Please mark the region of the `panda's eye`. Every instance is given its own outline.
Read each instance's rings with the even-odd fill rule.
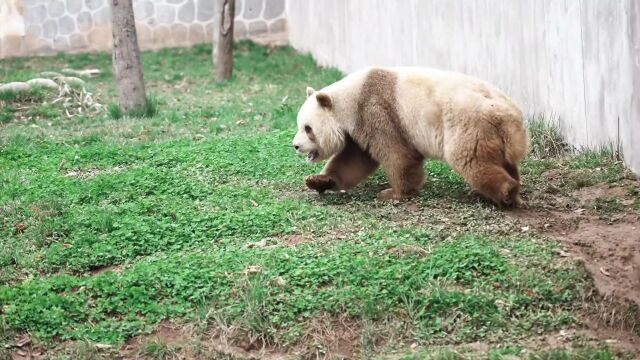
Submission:
[[[306,125],[305,128],[304,127],[306,133],[310,133],[312,132],[312,128],[310,126]]]

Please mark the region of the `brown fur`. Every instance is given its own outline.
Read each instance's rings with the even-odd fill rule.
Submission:
[[[348,135],[344,147],[340,153],[331,158],[321,174],[309,176],[305,180],[306,185],[310,188],[317,190],[321,193],[327,190],[347,190],[353,188],[365,179],[376,170],[378,166],[378,162],[372,159],[370,155],[359,147]]]
[[[381,69],[375,69],[370,71],[360,90],[357,106],[357,118],[354,132],[347,135],[344,148],[340,153],[331,158],[321,174],[308,177],[306,181],[307,186],[320,192],[327,190],[350,189],[365,179],[380,165],[388,177],[391,187],[379,193],[379,199],[401,199],[411,197],[419,191],[424,181],[423,156],[412,144],[408,132],[412,129],[405,129],[399,117],[396,89],[397,77],[394,73]],[[501,109],[500,104],[491,102],[492,93],[483,87],[477,95],[489,99],[490,111],[472,110],[453,106],[449,109],[441,109],[442,118],[449,117],[440,125],[445,127],[441,133],[445,138],[458,140],[453,146],[445,147],[444,159],[471,185],[473,190],[498,205],[519,205],[520,178],[517,163],[526,148],[526,142],[520,145],[521,139],[510,139],[511,134],[521,131],[521,119],[509,108]]]

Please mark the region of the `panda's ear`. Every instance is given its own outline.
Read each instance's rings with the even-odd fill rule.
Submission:
[[[307,97],[311,96],[311,95],[316,92],[315,91],[313,88],[309,87],[307,87],[306,90]]]
[[[317,94],[316,92],[316,98],[318,102],[321,107],[327,109],[331,109],[332,107],[332,102],[331,97],[327,94],[322,92],[318,92]]]

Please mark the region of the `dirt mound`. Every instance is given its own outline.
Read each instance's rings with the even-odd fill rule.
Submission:
[[[600,294],[608,298],[619,298],[627,300],[640,306],[640,219],[638,215],[627,214],[615,222],[605,221],[594,215],[584,213],[581,208],[571,212],[549,211],[542,212],[523,210],[514,211],[512,215],[536,228],[541,232],[561,241],[565,247],[561,255],[568,256],[582,261],[593,277],[596,287]]]

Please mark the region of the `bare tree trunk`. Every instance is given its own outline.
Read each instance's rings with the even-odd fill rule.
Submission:
[[[233,45],[234,20],[235,16],[235,0],[221,0],[221,5],[219,8],[220,17],[219,18],[219,28],[217,32],[217,39],[214,52],[215,76],[216,81],[222,81],[231,78],[233,66],[233,59],[232,55]]]
[[[126,113],[135,108],[145,107],[146,97],[142,72],[140,62],[139,49],[135,25],[134,14],[132,6],[132,0],[110,0],[112,13],[113,53],[112,57],[117,83],[121,109]]]

